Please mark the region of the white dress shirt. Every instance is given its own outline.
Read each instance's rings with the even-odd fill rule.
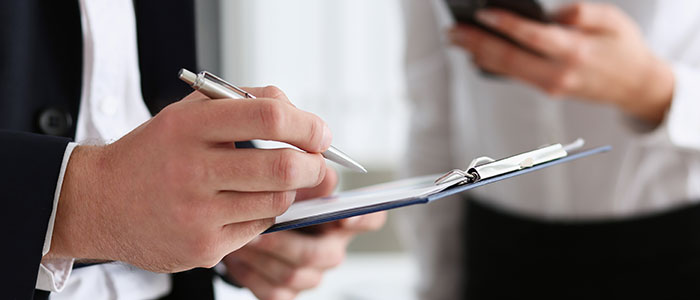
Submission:
[[[82,92],[76,132],[76,143],[70,143],[66,148],[55,194],[53,210],[50,218],[43,250],[44,255],[49,251],[56,211],[64,175],[71,153],[77,144],[101,144],[110,143],[117,140],[150,118],[151,114],[144,103],[141,91],[134,9],[132,0],[80,0],[81,19],[83,34],[83,75]],[[50,299],[88,299],[92,300],[107,299],[153,299],[167,294],[171,288],[171,282],[168,274],[152,273],[124,263],[101,264],[72,270],[73,259],[44,259],[41,263],[36,288],[51,291]],[[215,294],[226,298],[245,299],[256,299],[248,289],[228,286],[221,280],[216,280],[214,284]]]
[[[141,95],[134,9],[132,0],[80,0],[81,20],[83,35],[83,85],[75,140],[80,143],[97,144],[109,143],[118,139],[151,117]],[[153,299],[168,293],[170,289],[170,277],[166,274],[158,274],[146,271],[121,263],[104,264],[71,270],[73,260],[46,260],[42,260],[36,288],[53,291],[50,299]],[[57,205],[65,168],[75,143],[71,143],[65,153],[53,208]],[[54,209],[48,230],[44,250],[48,252],[53,231]]]
[[[651,128],[611,107],[574,99],[553,100],[533,87],[505,78],[484,77],[472,63],[465,51],[448,45],[446,30],[453,24],[443,0],[405,0],[407,82],[412,108],[412,123],[406,173],[412,175],[440,172],[455,168],[465,168],[472,158],[484,155],[497,158],[532,149],[544,144],[570,142],[582,136],[590,147],[610,144],[614,147],[611,152],[514,178],[472,191],[490,204],[512,213],[553,220],[576,220],[615,219],[658,212],[689,205],[700,200],[700,22],[700,1],[622,0],[607,1],[620,7],[638,23],[650,48],[660,57],[672,64],[676,82],[671,106],[661,125]],[[460,273],[461,240],[452,238],[459,235],[463,202],[446,200],[428,209],[410,209],[405,212],[413,219],[405,224],[436,240],[414,243],[428,273]],[[446,276],[426,281],[427,295],[433,299],[448,299],[460,284]],[[549,11],[563,4],[573,2],[566,0],[540,0]]]

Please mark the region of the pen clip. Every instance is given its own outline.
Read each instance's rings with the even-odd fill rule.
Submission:
[[[471,162],[466,170],[454,169],[441,176],[434,181],[436,185],[444,184],[450,182],[455,181],[454,185],[459,185],[467,183],[473,183],[485,179],[528,168],[532,167],[536,165],[551,161],[567,156],[569,151],[581,148],[585,143],[583,139],[579,138],[575,142],[565,145],[557,144],[545,146],[535,150],[504,158],[499,160],[495,160],[488,157],[478,157]],[[462,178],[459,182],[455,180]]]
[[[255,99],[256,97],[255,96],[240,88],[234,85],[229,83],[221,78],[207,71],[203,71],[200,73],[203,77],[215,82],[228,88],[242,96],[242,97],[247,98]]]

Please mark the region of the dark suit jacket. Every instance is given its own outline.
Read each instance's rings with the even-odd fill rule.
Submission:
[[[0,299],[19,299],[44,298],[49,294],[34,289],[59,172],[66,145],[74,135],[80,99],[82,75],[82,34],[78,1],[10,0],[0,2],[0,231],[0,255],[3,259],[4,267],[0,281]],[[142,88],[145,101],[154,115],[163,107],[189,93],[191,89],[175,78],[180,67],[195,69],[194,9],[192,0],[144,1],[135,0]]]

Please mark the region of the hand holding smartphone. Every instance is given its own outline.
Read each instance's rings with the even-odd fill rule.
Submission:
[[[550,23],[551,21],[537,0],[445,0],[449,8],[457,23],[471,25],[490,33],[531,52],[535,52],[510,38],[480,23],[476,18],[476,14],[479,10],[486,9],[500,9],[509,11],[517,14],[523,17],[544,23]]]

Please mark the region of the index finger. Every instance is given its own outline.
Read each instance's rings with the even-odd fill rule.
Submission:
[[[322,268],[329,268],[337,265],[344,259],[346,246],[349,241],[350,235],[340,231],[335,231],[317,235],[313,235],[292,231],[284,231],[260,236],[247,245],[265,252],[295,266],[302,266]]]
[[[574,40],[574,33],[557,25],[545,24],[520,17],[506,11],[493,9],[477,11],[476,16],[479,21],[488,26],[510,37],[524,46],[539,53],[556,58],[561,58],[567,55],[575,45]]]
[[[241,88],[255,97],[264,98],[268,98],[280,100],[293,106],[294,106],[284,92],[279,88],[275,86],[270,85],[265,87],[243,87]]]
[[[357,216],[345,219],[340,220],[340,228],[346,230],[357,233],[362,232],[376,230],[383,226],[386,220],[387,215],[387,211],[383,211],[365,215]]]
[[[207,101],[191,102],[180,108],[186,111],[187,130],[191,130],[193,134],[210,142],[219,143],[252,140],[257,139],[278,141],[288,143],[308,152],[319,153],[329,148],[332,138],[332,134],[326,123],[317,116],[301,110],[277,100],[269,99],[224,99]]]
[[[608,3],[576,3],[563,7],[556,13],[555,17],[558,22],[586,30],[592,31],[615,32],[619,32],[623,30],[629,29],[629,24],[634,23],[621,10],[612,4]]]

